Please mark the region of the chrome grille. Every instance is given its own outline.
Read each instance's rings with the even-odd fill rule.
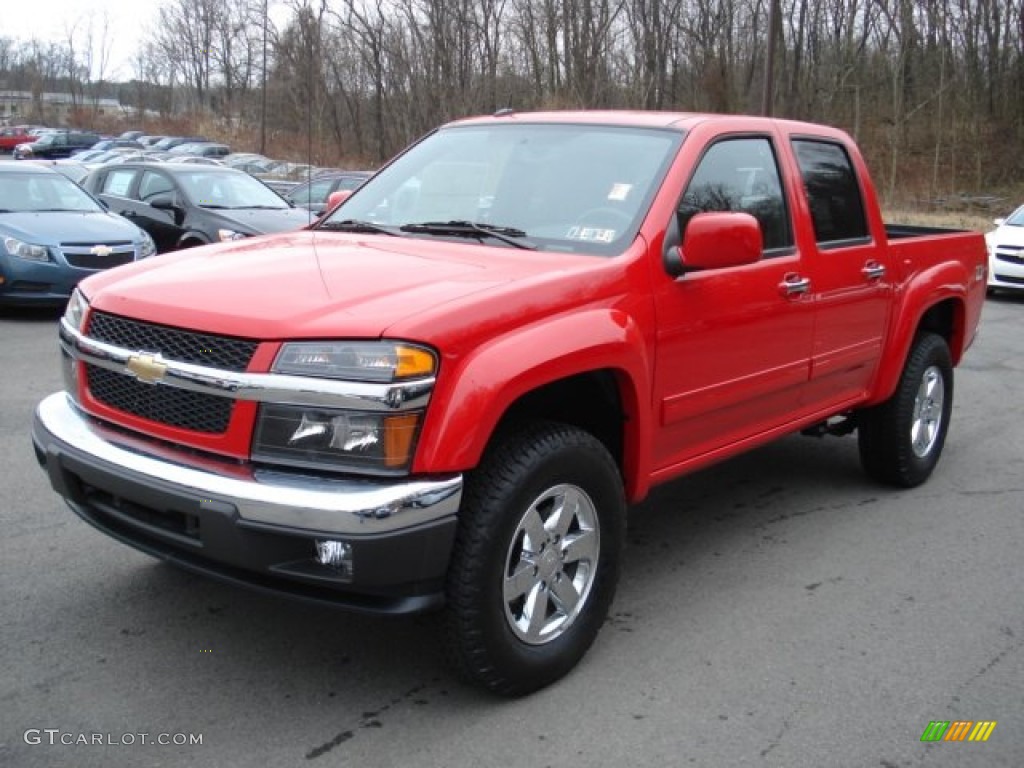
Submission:
[[[60,250],[67,263],[74,267],[96,270],[103,270],[135,261],[135,248],[129,240],[105,244],[87,243],[64,243],[60,244]]]
[[[112,408],[170,426],[206,433],[219,434],[227,430],[235,400],[203,394],[167,386],[147,384],[138,380],[88,363],[86,369],[90,393],[96,400]]]
[[[89,321],[87,336],[125,349],[159,353],[165,358],[205,366],[240,372],[246,369],[258,346],[257,342],[206,334],[132,320],[101,312],[93,312]]]
[[[95,399],[111,408],[174,427],[212,434],[222,434],[228,427],[235,401],[231,398],[193,392],[169,386],[148,384],[131,377],[90,364],[85,367],[89,391]],[[257,342],[190,331],[133,320],[101,312],[92,312],[86,333],[91,338],[126,349],[161,354],[164,358],[231,371],[245,371],[258,346]]]

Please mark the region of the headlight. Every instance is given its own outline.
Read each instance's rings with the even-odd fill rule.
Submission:
[[[89,306],[87,301],[79,289],[75,288],[69,300],[63,316],[64,321],[75,330],[81,332],[87,310]]]
[[[341,470],[375,474],[400,474],[408,469],[422,414],[418,412],[395,414],[264,404],[260,407],[252,453],[253,459],[294,466]]]
[[[247,237],[249,235],[229,229],[218,229],[218,238],[220,242],[239,240]]]
[[[150,235],[144,231],[142,232],[143,238],[138,253],[138,258],[146,258],[155,255],[157,251],[155,243]]]
[[[278,354],[273,366],[274,372],[366,382],[391,382],[408,379],[429,377],[436,373],[436,357],[430,350],[410,344],[397,342],[296,342],[284,344]]]
[[[3,241],[5,247],[9,254],[15,257],[27,260],[39,262],[46,262],[51,261],[48,248],[44,246],[27,243],[12,237],[6,237]]]

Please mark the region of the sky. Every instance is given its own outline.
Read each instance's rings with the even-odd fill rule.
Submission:
[[[68,39],[68,31],[78,25],[75,37],[77,47],[84,45],[91,14],[98,48],[104,13],[109,20],[109,39],[111,54],[105,80],[130,80],[134,72],[132,60],[142,41],[146,30],[155,23],[162,0],[38,0],[34,2],[23,0],[2,0],[3,9],[0,13],[0,36],[9,37],[24,41],[34,38],[44,41],[63,42]]]

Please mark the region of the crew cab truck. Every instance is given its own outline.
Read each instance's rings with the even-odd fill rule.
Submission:
[[[447,124],[418,141],[307,230],[202,247],[89,277],[70,301],[59,329],[66,389],[42,400],[35,413],[32,441],[52,486],[82,519],[129,545],[194,571],[272,592],[373,613],[446,610],[446,647],[458,673],[498,693],[519,696],[566,675],[594,641],[616,589],[628,507],[653,486],[795,431],[857,434],[863,467],[877,481],[911,488],[926,480],[938,461],[950,422],[955,367],[976,334],[986,286],[986,250],[981,234],[885,227],[864,161],[847,134],[829,127],[763,118],[694,114],[605,112],[504,113]]]

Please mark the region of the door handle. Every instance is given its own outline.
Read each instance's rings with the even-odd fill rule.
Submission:
[[[792,273],[786,275],[783,281],[779,286],[780,291],[783,295],[790,296],[797,296],[805,294],[809,291],[811,284],[811,280],[798,274]]]
[[[874,261],[870,261],[862,268],[861,272],[868,280],[873,281],[880,280],[885,275],[886,267]]]

